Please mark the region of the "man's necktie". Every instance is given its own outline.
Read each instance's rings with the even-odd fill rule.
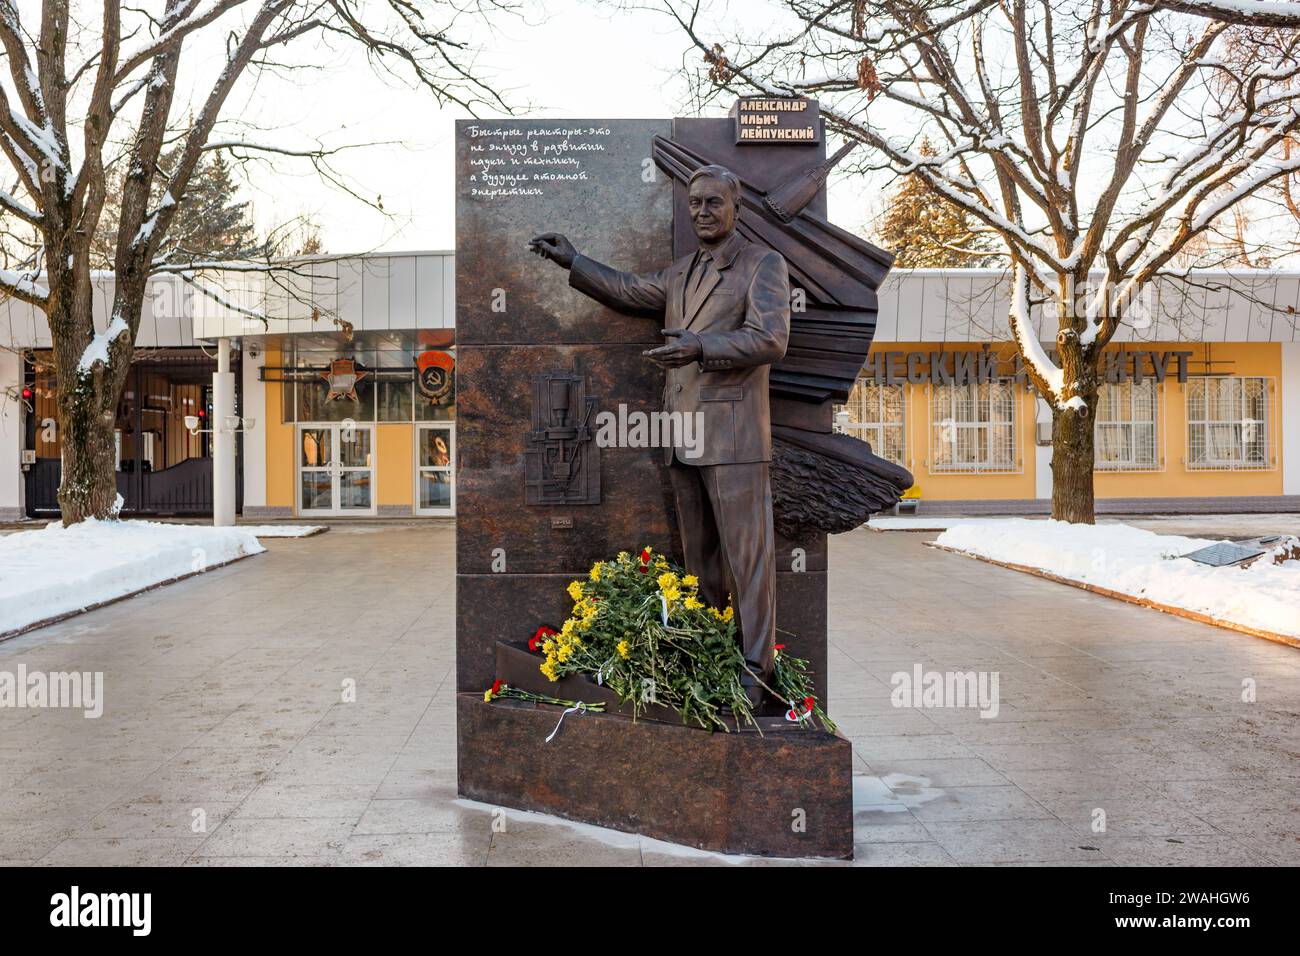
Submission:
[[[692,279],[692,285],[689,298],[693,303],[698,296],[706,276],[712,269],[712,256],[707,250],[701,250],[698,258]]]

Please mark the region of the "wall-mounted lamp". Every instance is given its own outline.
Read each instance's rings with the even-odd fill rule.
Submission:
[[[222,432],[229,433],[248,432],[255,428],[256,418],[244,418],[234,415],[224,417]],[[203,433],[214,433],[214,429],[200,429],[201,419],[196,415],[185,415],[184,420],[185,427],[191,435],[196,435]]]

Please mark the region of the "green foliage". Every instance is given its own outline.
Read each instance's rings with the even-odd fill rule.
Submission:
[[[993,242],[987,234],[975,232],[975,224],[969,214],[950,203],[915,173],[906,176],[889,197],[873,241],[897,255],[895,266],[902,268],[969,268],[994,265],[998,259]],[[917,150],[922,156],[933,157],[937,153],[926,139]]]
[[[191,177],[188,187],[181,196],[173,196],[178,206],[159,250],[159,256],[170,262],[191,262],[256,257],[266,254],[266,245],[258,240],[249,202],[239,199],[240,186],[229,163],[218,151],[204,155]],[[113,269],[120,225],[121,174],[109,176],[105,204],[91,250],[94,268]],[[176,150],[159,157],[160,174],[156,178],[150,207],[160,205],[168,188],[169,174],[177,158]]]

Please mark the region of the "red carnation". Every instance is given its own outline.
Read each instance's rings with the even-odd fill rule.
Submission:
[[[543,642],[552,635],[557,633],[554,629],[545,625],[538,627],[533,636],[529,639],[528,646],[529,650],[535,652],[539,650]]]
[[[785,649],[787,645],[783,644],[776,644],[775,649],[779,651]]]

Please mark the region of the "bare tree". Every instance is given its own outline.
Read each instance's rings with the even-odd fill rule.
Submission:
[[[57,405],[62,454],[61,508],[64,524],[115,513],[114,416],[131,360],[149,276],[177,265],[168,239],[179,205],[207,149],[270,149],[250,140],[212,142],[232,90],[244,76],[278,68],[275,51],[332,38],[360,45],[374,67],[426,87],[440,104],[455,104],[473,113],[480,108],[505,109],[502,101],[474,71],[473,53],[452,32],[460,18],[511,9],[508,0],[171,0],[128,6],[117,0],[45,0],[25,23],[16,0],[0,0],[0,143],[11,172],[0,175],[0,203],[9,253],[15,240],[32,239],[32,254],[0,270],[0,291],[43,309],[51,328],[58,385]],[[92,321],[91,244],[103,214],[115,133],[126,127],[129,113],[131,130],[125,140],[113,260],[116,278],[108,328],[97,335]],[[184,60],[188,71],[201,71],[212,58],[191,52],[203,41],[225,47],[198,101],[177,99],[177,76]],[[328,150],[275,150],[323,162]]]
[[[998,236],[1012,267],[1009,327],[1035,387],[1053,405],[1053,517],[1068,521],[1093,522],[1093,420],[1098,398],[1100,354],[1153,279],[1185,268],[1178,258],[1250,196],[1300,169],[1300,151],[1284,147],[1300,127],[1300,31],[1300,5],[1216,0],[1165,2],[1104,0],[783,0],[758,36],[708,36],[700,0],[657,0],[704,55],[705,66],[693,74],[699,90],[818,97],[832,129],[873,148],[877,164],[899,175],[913,173]],[[1216,56],[1216,44],[1233,25],[1274,27],[1275,43],[1257,47],[1253,61],[1230,67]],[[1031,323],[1031,307],[1040,304],[1056,319],[1055,361],[1039,341]],[[917,147],[924,136],[936,144],[937,156],[925,156]]]

